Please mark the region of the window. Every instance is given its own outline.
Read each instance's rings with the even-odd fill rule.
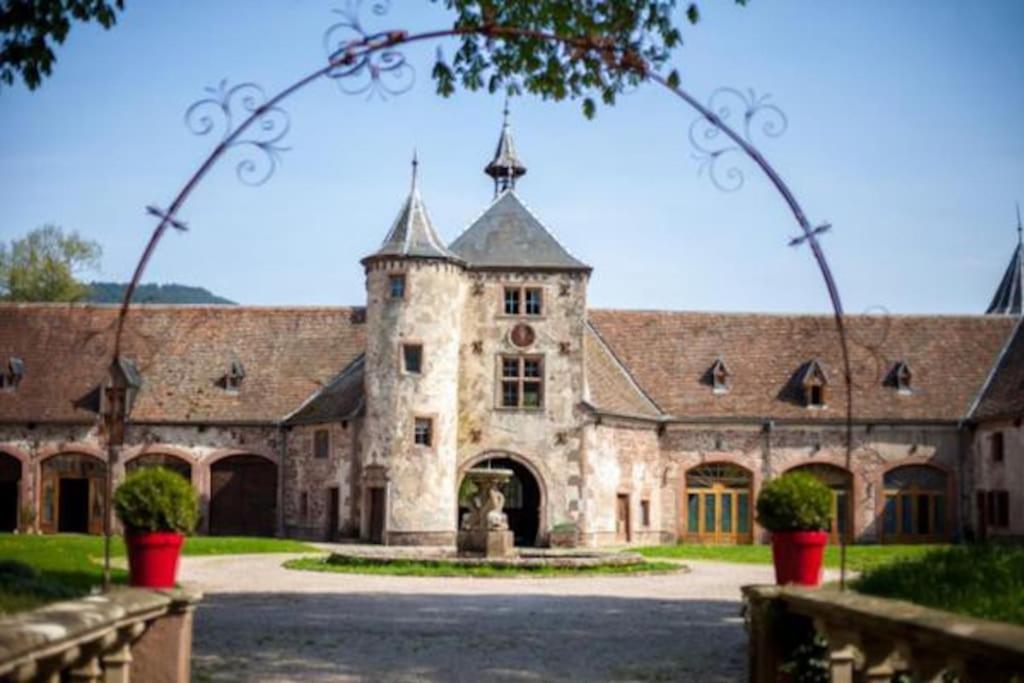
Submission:
[[[406,283],[404,274],[389,275],[389,297],[392,299],[404,299],[405,295]]]
[[[808,387],[807,401],[808,407],[823,407],[825,404],[825,392],[823,386],[815,384]]]
[[[543,359],[538,357],[501,357],[501,407],[508,408],[518,408],[537,409],[542,407],[543,395]]]
[[[224,388],[228,391],[236,392],[240,390],[243,381],[246,375],[243,364],[239,360],[234,360],[224,378]]]
[[[533,287],[504,287],[503,311],[505,315],[518,315],[541,316],[543,309],[543,293],[541,288]]]
[[[8,367],[4,369],[6,371],[0,372],[0,390],[8,391],[12,391],[16,390],[24,375],[24,363],[19,357],[9,357]]]
[[[900,394],[910,394],[912,391],[912,384],[913,374],[907,362],[902,360],[893,367],[892,374],[892,383]]]
[[[422,345],[416,344],[405,344],[403,347],[403,356],[404,372],[412,374],[420,374],[422,371]]]
[[[307,518],[309,513],[308,498],[308,492],[302,492],[300,496],[300,515],[303,520]]]
[[[1004,441],[1004,434],[1001,432],[996,432],[991,435],[991,447],[990,445],[991,458],[993,462],[1000,463],[1004,461],[1004,450],[1005,446]]]
[[[428,418],[415,418],[414,429],[414,444],[429,447],[432,445],[432,419]]]
[[[987,491],[986,498],[986,520],[989,526],[993,528],[1007,528],[1009,525],[1009,495],[1008,491],[1002,490]]]
[[[931,542],[947,539],[947,502],[948,476],[940,470],[924,466],[908,465],[895,468],[883,476],[884,495],[882,540],[887,543],[898,542]]]
[[[718,358],[714,362],[709,371],[712,386],[714,394],[723,394],[728,392],[729,386],[730,371],[722,359]]]
[[[642,526],[646,528],[651,527],[650,506],[650,500],[642,500],[640,506],[641,504],[641,516]]]
[[[517,288],[505,288],[504,293],[504,311],[506,315],[518,315],[520,310],[520,301],[521,291]]]
[[[325,429],[321,429],[314,432],[314,457],[320,459],[327,458],[329,455],[329,431]]]
[[[809,408],[825,408],[827,401],[827,392],[828,378],[820,362],[815,358],[804,365],[798,373],[799,384],[803,392],[804,405]]]

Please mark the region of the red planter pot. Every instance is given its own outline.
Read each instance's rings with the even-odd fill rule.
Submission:
[[[132,586],[154,588],[174,588],[179,557],[184,535],[173,532],[126,533],[126,542],[130,571],[130,582]]]
[[[772,552],[777,584],[782,585],[791,583],[806,586],[818,586],[821,582],[823,555],[828,539],[827,531],[787,531],[771,533]]]

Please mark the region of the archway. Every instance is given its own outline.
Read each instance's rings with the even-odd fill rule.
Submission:
[[[256,455],[241,454],[224,457],[210,466],[209,534],[216,535],[274,536],[277,525],[277,465],[271,461]]]
[[[752,495],[753,477],[750,471],[738,465],[727,463],[706,463],[694,467],[686,472],[684,499],[686,503],[684,541],[700,543],[743,544],[752,543]]]
[[[944,541],[950,538],[950,476],[943,470],[927,465],[904,465],[888,470],[883,477],[882,541],[886,543],[922,543]]]
[[[152,467],[162,467],[181,475],[188,481],[192,482],[192,465],[185,459],[175,455],[160,453],[146,453],[135,457],[125,463],[125,473],[129,474],[141,468]]]
[[[104,495],[106,484],[106,464],[97,457],[81,453],[62,453],[50,457],[43,461],[40,468],[41,480],[40,528],[45,533],[87,533],[98,534],[103,532]]]
[[[831,489],[833,497],[831,522],[829,531],[830,537],[830,543],[838,544],[841,539],[847,542],[853,539],[853,521],[852,490],[853,478],[851,473],[841,466],[825,463],[808,463],[793,467],[788,471],[799,471],[809,473]]]
[[[18,459],[0,450],[0,532],[12,532],[17,530],[20,504],[20,493],[22,474],[22,465]]]
[[[505,499],[505,512],[517,546],[536,546],[538,542],[540,527],[542,497],[540,484],[537,478],[529,468],[517,460],[507,455],[497,455],[483,459],[472,466],[476,468],[510,469],[514,475],[503,488]],[[466,481],[464,473],[459,485],[457,524],[461,524],[462,515],[468,511],[468,505],[464,503],[472,493],[472,486]]]

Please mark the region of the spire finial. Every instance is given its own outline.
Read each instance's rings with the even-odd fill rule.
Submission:
[[[412,171],[412,188],[414,192],[418,187],[418,166],[419,164],[417,151],[415,147],[414,147],[412,159],[411,163]]]
[[[514,189],[517,179],[526,173],[526,168],[517,157],[511,133],[509,101],[506,96],[503,111],[503,121],[498,143],[493,159],[485,168],[485,173],[493,178],[495,186],[495,197],[505,191]]]
[[[1016,204],[1017,220],[1018,244],[1020,245],[1024,244],[1024,226],[1022,226],[1021,218],[1020,205],[1019,200]]]

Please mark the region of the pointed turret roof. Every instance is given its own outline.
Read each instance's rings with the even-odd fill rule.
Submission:
[[[573,257],[526,207],[512,190],[506,190],[448,247],[452,252],[472,267],[503,269],[575,270],[589,271],[590,267]]]
[[[506,190],[513,189],[518,178],[526,174],[527,170],[517,155],[510,128],[508,103],[506,99],[503,115],[503,124],[493,159],[485,168],[485,173],[493,178],[495,183],[495,196]]]
[[[369,259],[381,257],[404,257],[458,260],[456,256],[446,248],[433,227],[420,194],[418,183],[418,161],[415,155],[413,159],[412,186],[408,197],[379,249],[365,258],[364,262]]]
[[[1022,314],[1022,301],[1024,286],[1024,227],[1021,223],[1020,209],[1018,203],[1017,212],[1018,225],[1017,225],[1018,241],[1006,271],[986,312],[988,314],[1001,314],[1018,315]]]

